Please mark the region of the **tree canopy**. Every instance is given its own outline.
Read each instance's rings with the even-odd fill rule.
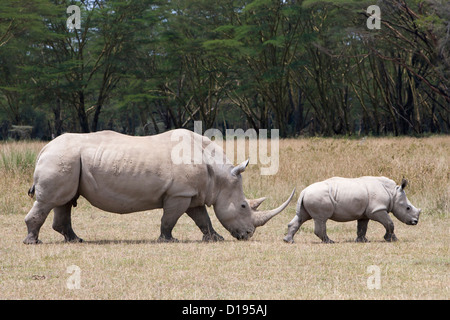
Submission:
[[[377,1],[381,14],[380,29],[368,29],[366,21],[372,17],[366,10],[375,1],[353,0],[310,1],[306,0],[173,0],[169,1],[127,0],[91,0],[79,1],[45,0],[21,1],[5,0],[0,3],[0,136],[4,139],[19,127],[32,126],[32,136],[45,139],[67,132],[87,132],[108,129],[135,135],[153,134],[174,128],[193,128],[193,121],[203,121],[203,128],[232,128],[279,129],[281,137],[301,135],[396,135],[434,133],[448,133],[450,128],[450,2],[443,0],[391,0]],[[79,29],[68,29],[68,5],[78,5],[81,13]]]

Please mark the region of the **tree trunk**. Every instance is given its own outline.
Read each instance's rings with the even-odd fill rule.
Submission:
[[[88,133],[90,132],[87,114],[86,115],[85,108],[84,94],[83,90],[78,92],[79,99],[79,103],[77,107],[77,111],[81,130],[84,133]]]
[[[102,108],[102,104],[98,104],[95,109],[95,111],[92,123],[92,132],[96,132],[98,128],[98,126],[99,116]]]
[[[54,116],[54,123],[55,137],[56,137],[62,134],[62,125],[61,106],[61,101],[58,96],[56,99],[56,102],[54,110],[53,108]]]

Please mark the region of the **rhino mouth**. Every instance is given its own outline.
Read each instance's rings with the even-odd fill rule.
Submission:
[[[246,230],[244,231],[235,231],[231,232],[232,236],[238,240],[247,240],[251,238],[254,232],[254,230]]]

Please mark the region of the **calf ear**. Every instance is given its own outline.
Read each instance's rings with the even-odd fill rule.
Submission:
[[[402,190],[405,189],[408,184],[408,179],[407,181],[404,177],[402,180],[401,187]]]

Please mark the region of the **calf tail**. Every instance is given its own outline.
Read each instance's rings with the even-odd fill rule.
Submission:
[[[28,191],[28,197],[29,195],[32,199],[34,197],[35,191],[35,186],[34,183]]]
[[[299,197],[296,207],[296,215],[300,216],[301,207],[303,203],[304,193],[304,191],[302,191]]]

